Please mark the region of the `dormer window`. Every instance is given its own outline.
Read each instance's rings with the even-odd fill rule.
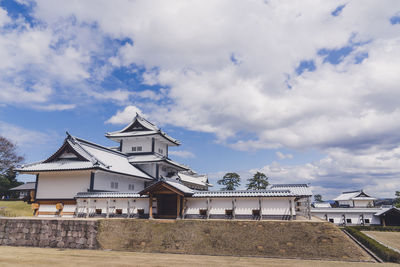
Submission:
[[[142,150],[142,146],[138,146],[136,147],[132,147],[132,151],[135,152],[141,152]]]

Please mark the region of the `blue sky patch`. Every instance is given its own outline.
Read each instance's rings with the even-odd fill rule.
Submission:
[[[392,25],[399,24],[400,24],[400,15],[398,12],[397,15],[394,16],[390,18],[390,22]]]
[[[355,56],[355,64],[359,64],[363,62],[364,60],[364,59],[368,58],[369,54],[365,52],[366,53],[360,53],[356,55]]]
[[[304,71],[308,71],[312,72],[313,71],[316,69],[315,62],[312,60],[302,60],[299,65],[296,69],[296,73],[299,75],[301,75]]]
[[[333,11],[331,13],[332,16],[339,16],[346,5],[341,5],[339,6]]]

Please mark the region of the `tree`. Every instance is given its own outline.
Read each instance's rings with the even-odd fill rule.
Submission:
[[[394,203],[395,207],[400,208],[400,191],[396,191],[395,194],[396,197]]]
[[[23,157],[18,155],[16,145],[5,137],[0,136],[0,196],[5,195],[8,190],[23,183],[17,181],[15,169],[24,159]]]
[[[315,196],[314,194],[314,201],[317,202],[323,202],[322,197],[320,194],[316,194]]]
[[[268,179],[268,178],[265,174],[260,172],[256,172],[253,176],[253,178],[249,179],[249,184],[247,184],[247,189],[253,190],[253,189],[257,190],[262,189],[266,189],[269,184]]]
[[[235,190],[240,184],[240,175],[236,173],[227,173],[223,176],[224,177],[216,182],[220,185],[224,185],[225,187],[220,190]]]

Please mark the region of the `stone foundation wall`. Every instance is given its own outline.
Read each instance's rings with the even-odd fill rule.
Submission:
[[[76,220],[32,219],[6,219],[0,218],[0,245],[19,246],[51,247],[66,248],[95,249],[99,247],[97,241],[98,225],[98,221],[90,220]]]

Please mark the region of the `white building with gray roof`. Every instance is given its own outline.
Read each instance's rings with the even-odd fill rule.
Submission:
[[[133,121],[120,131],[107,133],[106,137],[118,143],[117,147],[108,148],[68,134],[63,144],[51,157],[42,161],[22,166],[18,172],[36,175],[36,188],[34,208],[36,216],[65,217],[110,217],[173,218],[200,218],[263,219],[294,219],[300,215],[310,218],[310,198],[312,194],[309,184],[283,184],[273,185],[263,190],[208,191],[210,184],[206,175],[198,174],[187,166],[174,161],[168,157],[168,147],[177,146],[181,143],[165,133],[155,125],[137,114]]]

